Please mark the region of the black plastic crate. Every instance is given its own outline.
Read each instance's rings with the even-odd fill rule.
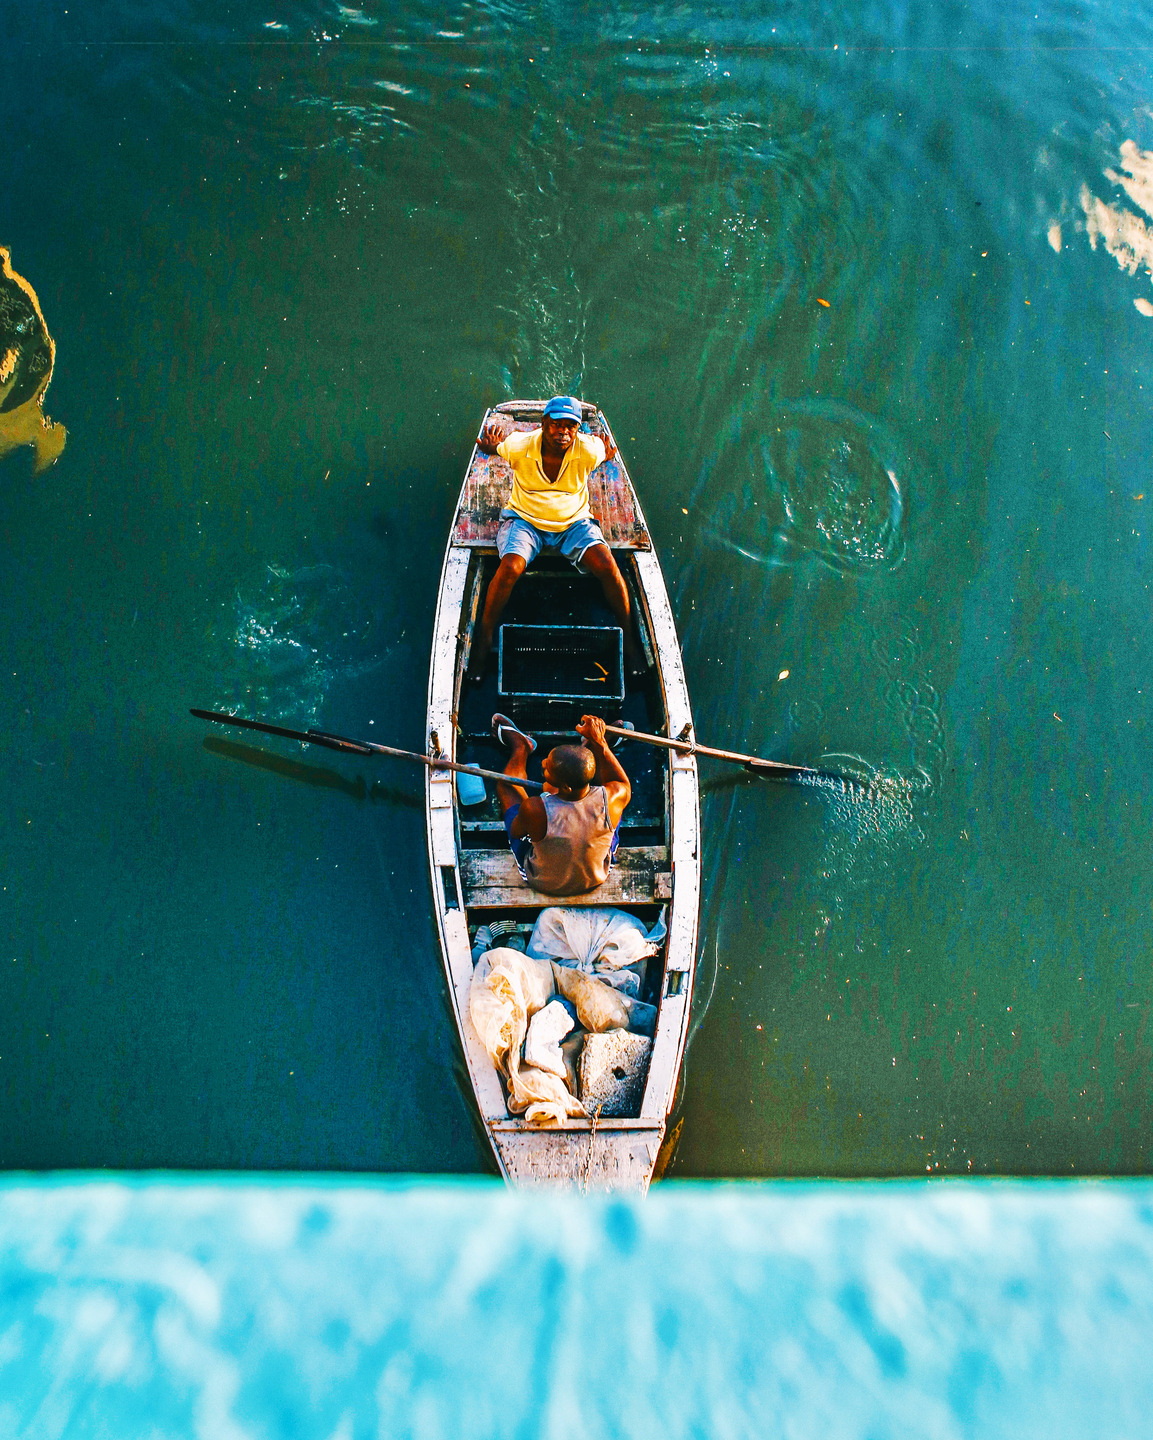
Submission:
[[[498,657],[498,695],[508,698],[583,702],[624,701],[623,631],[618,627],[506,624],[499,628]]]

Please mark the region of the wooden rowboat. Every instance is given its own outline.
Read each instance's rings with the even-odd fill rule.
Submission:
[[[427,771],[426,814],[433,897],[449,995],[479,1116],[502,1174],[514,1185],[546,1183],[645,1192],[661,1154],[687,1036],[696,944],[701,874],[698,773],[694,756],[625,741],[617,752],[633,784],[633,799],[623,819],[617,862],[604,885],[584,897],[544,897],[528,887],[513,861],[491,787],[482,805],[462,805],[452,772]],[[691,736],[691,715],[680,650],[664,580],[629,476],[619,455],[589,478],[592,509],[627,581],[651,671],[643,683],[626,687],[611,661],[612,619],[596,582],[563,561],[538,559],[518,584],[503,618],[503,633],[479,684],[466,678],[470,645],[486,586],[498,563],[494,544],[500,514],[511,488],[511,474],[504,461],[473,448],[457,505],[441,574],[428,691],[428,744],[433,755],[500,771],[506,759],[489,732],[492,712],[502,710],[540,740],[535,763],[554,745],[573,738],[572,727],[583,711],[664,736]],[[476,928],[501,921],[527,938],[541,910],[552,904],[615,906],[652,925],[666,908],[667,942],[649,964],[644,997],[660,1007],[642,1098],[633,1116],[573,1120],[561,1129],[534,1128],[508,1113],[502,1080],[468,1017]],[[543,401],[510,401],[494,408],[524,430],[539,425]],[[514,641],[531,642],[528,660],[516,651]],[[610,659],[594,666],[578,658],[584,653]],[[602,644],[608,635],[609,650],[581,650],[588,643]],[[595,406],[584,405],[585,421],[600,418]]]

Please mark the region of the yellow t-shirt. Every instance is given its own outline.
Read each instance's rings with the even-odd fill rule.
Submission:
[[[561,532],[578,521],[590,517],[587,481],[590,474],[605,458],[605,445],[599,438],[578,431],[570,448],[566,454],[555,482],[548,481],[541,464],[542,430],[538,428],[530,432],[516,432],[497,446],[497,454],[508,463],[513,473],[513,485],[508,507],[542,531]]]

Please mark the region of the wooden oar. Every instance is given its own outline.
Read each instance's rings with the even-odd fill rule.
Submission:
[[[377,743],[350,739],[315,730],[302,732],[221,712],[216,712],[193,708],[190,712],[195,717],[224,725],[253,730],[335,750],[365,755],[382,754],[417,762],[433,770],[458,772],[518,786],[533,793],[541,793],[544,788],[543,783],[515,777],[474,766],[469,766]]]
[[[705,755],[738,765],[769,778],[789,779],[793,777],[832,780],[844,784],[859,785],[859,782],[834,773],[811,767],[789,764],[707,746],[690,740],[674,739],[622,727],[605,724],[606,733],[691,755]]]

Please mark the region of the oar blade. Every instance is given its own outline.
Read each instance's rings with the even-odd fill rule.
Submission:
[[[751,759],[742,763],[742,768],[747,772],[758,776],[763,779],[779,781],[789,781],[797,778],[798,770],[794,767],[788,767],[757,759]]]

